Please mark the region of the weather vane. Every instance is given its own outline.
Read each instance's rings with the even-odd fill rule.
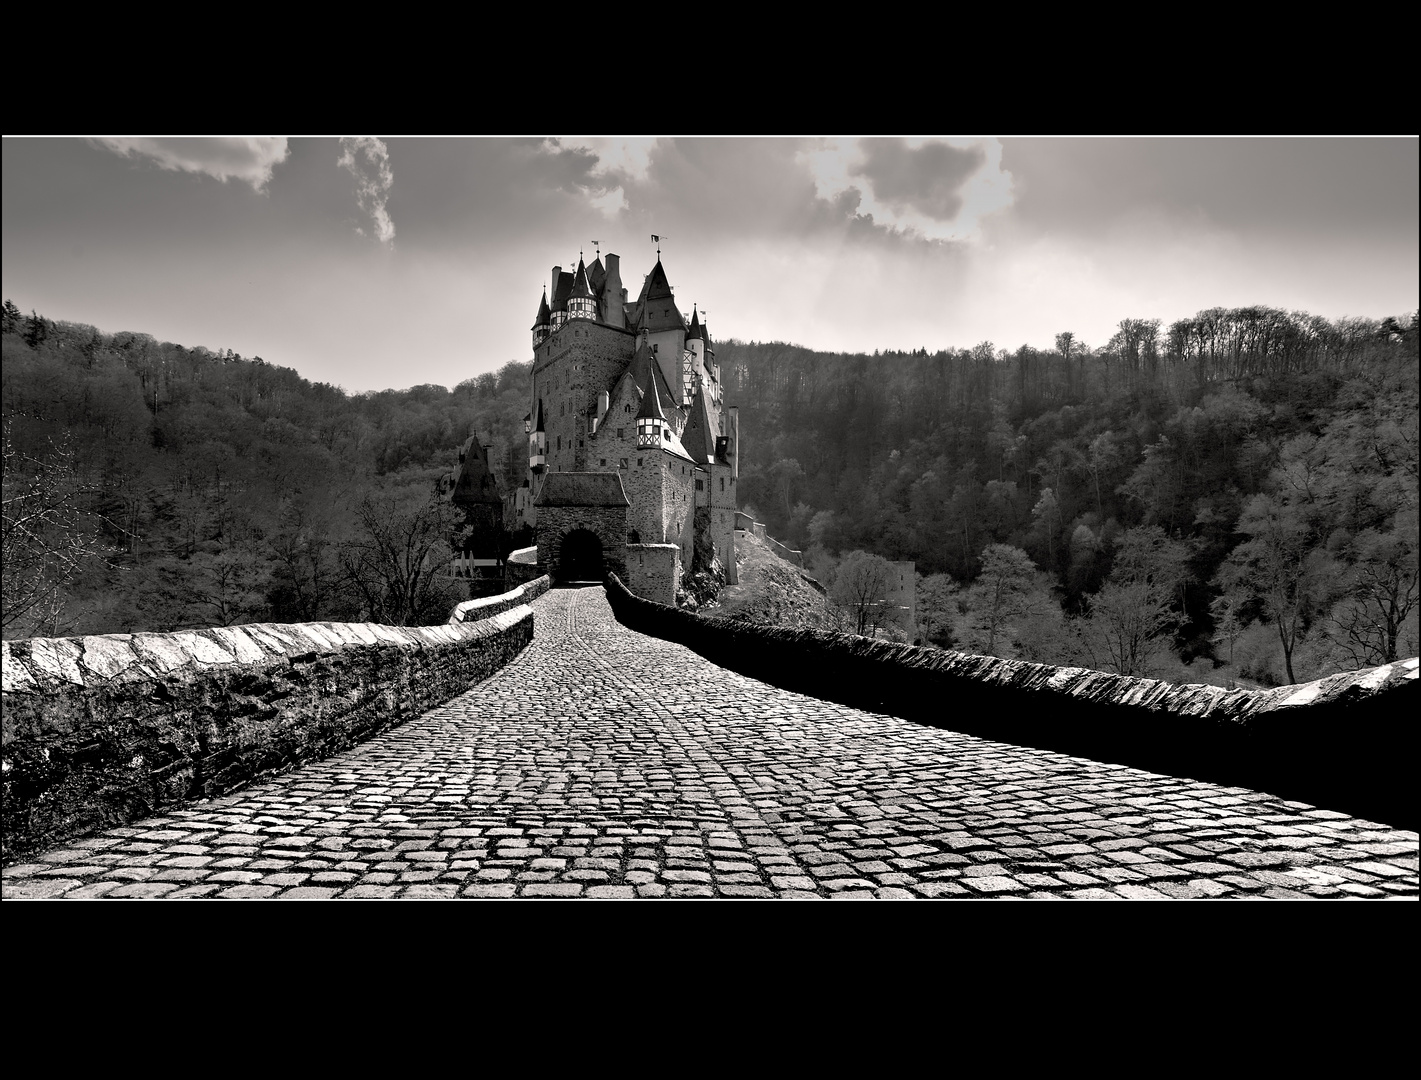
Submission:
[[[670,237],[663,234],[651,234],[651,239],[657,246],[657,256],[659,261],[661,254],[661,241],[664,239],[670,239]]]

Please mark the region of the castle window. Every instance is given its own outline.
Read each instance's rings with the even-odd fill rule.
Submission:
[[[628,468],[628,458],[620,458],[620,468]]]
[[[721,476],[720,481],[720,490],[723,492],[725,489],[725,478]]]
[[[604,459],[600,459],[600,463],[601,467],[605,467],[607,464],[607,459],[603,458]]]
[[[696,490],[700,491],[704,490],[704,481],[701,479],[696,479]]]
[[[637,463],[639,467],[643,465],[643,458],[637,458]]]
[[[624,438],[624,428],[616,428],[616,436],[619,440]]]

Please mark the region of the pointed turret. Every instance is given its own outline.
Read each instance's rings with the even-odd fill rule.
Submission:
[[[532,329],[533,337],[533,344],[535,348],[545,340],[551,331],[551,314],[548,303],[546,290],[544,290],[538,312]]]
[[[702,330],[696,306],[693,304],[693,316],[686,336],[688,341],[701,339],[702,335]]]
[[[666,417],[661,407],[660,394],[653,370],[636,416],[637,424],[637,448],[661,448],[667,424]]]
[[[588,280],[584,263],[580,259],[577,269],[573,275],[573,285],[567,301],[567,318],[596,320],[596,299]]]

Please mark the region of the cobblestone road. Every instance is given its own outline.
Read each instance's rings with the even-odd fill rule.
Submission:
[[[601,590],[553,591],[536,602],[536,640],[512,665],[468,694],[360,747],[225,797],[91,837],[4,870],[5,897],[1080,897],[1416,897],[1418,835],[1264,795],[978,739],[803,697],[727,672],[682,647],[628,631],[615,622]]]

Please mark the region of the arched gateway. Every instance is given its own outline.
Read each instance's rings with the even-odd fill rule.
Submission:
[[[537,509],[537,541],[539,566],[557,583],[592,580],[601,582],[609,571],[626,581],[626,549],[627,509],[631,505],[617,473],[554,472],[546,474],[534,502]]]

